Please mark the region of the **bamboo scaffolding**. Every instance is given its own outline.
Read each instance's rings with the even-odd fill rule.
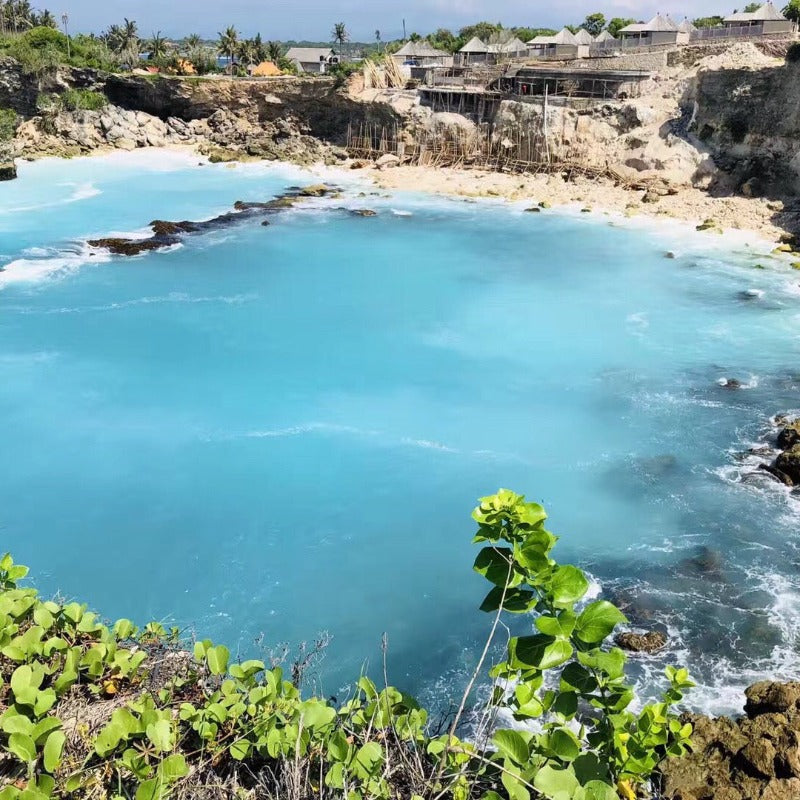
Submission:
[[[568,181],[580,176],[592,179],[608,179],[620,186],[632,189],[648,189],[651,181],[627,178],[607,164],[591,163],[586,153],[575,147],[565,148],[566,132],[563,124],[557,136],[550,135],[547,123],[547,98],[545,98],[544,112],[540,126],[534,125],[527,129],[516,125],[513,131],[497,130],[492,123],[480,123],[474,133],[462,129],[442,128],[422,131],[415,136],[412,146],[407,147],[401,136],[397,125],[391,127],[363,122],[348,125],[347,150],[353,158],[376,160],[387,154],[395,155],[405,163],[417,166],[469,168],[511,173],[561,173]]]

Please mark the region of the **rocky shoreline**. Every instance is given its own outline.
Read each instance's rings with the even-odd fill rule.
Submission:
[[[693,752],[679,759],[671,759],[662,766],[660,792],[668,800],[798,800],[800,796],[800,683],[760,682],[746,689],[745,716],[735,720],[727,717],[715,718],[687,714],[684,719],[693,725]]]

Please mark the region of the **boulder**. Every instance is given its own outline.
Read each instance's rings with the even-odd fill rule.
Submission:
[[[779,448],[783,450],[792,449],[795,445],[800,444],[800,418],[785,425],[778,434],[777,443]]]
[[[667,638],[664,633],[657,631],[652,631],[644,633],[627,632],[618,634],[615,638],[615,643],[624,650],[639,653],[653,653],[657,652],[665,647],[667,643]]]
[[[775,777],[775,761],[777,753],[773,744],[767,739],[761,738],[749,742],[739,753],[739,757],[744,763],[745,767],[753,771],[758,775],[767,778]]]
[[[17,176],[17,169],[15,164],[13,161],[5,162],[0,161],[0,181],[7,181],[15,179]]]
[[[774,462],[773,467],[785,474],[793,481],[794,485],[800,485],[800,444],[796,444],[791,448],[780,454]]]
[[[353,216],[364,217],[375,217],[379,215],[374,210],[368,209],[352,209],[348,212]]]
[[[781,683],[766,681],[751,685],[745,692],[746,702],[744,709],[749,718],[753,718],[768,713],[783,713],[800,709],[800,682],[788,683]]]
[[[386,154],[377,159],[375,163],[378,168],[383,169],[399,166],[400,162],[400,158],[393,154]]]

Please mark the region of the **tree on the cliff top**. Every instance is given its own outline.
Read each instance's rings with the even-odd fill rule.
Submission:
[[[616,37],[619,31],[620,30],[625,27],[636,22],[636,20],[632,18],[613,17],[609,22],[606,29],[612,36]]]
[[[790,0],[783,9],[783,13],[786,18],[794,22],[800,22],[800,0]]]
[[[167,51],[165,38],[161,36],[161,31],[153,32],[153,35],[151,39],[147,41],[146,45],[148,52],[148,60],[153,61],[159,61],[166,57]]]
[[[707,17],[703,17],[693,20],[693,24],[698,28],[704,28],[719,27],[723,25],[724,18],[720,14]]]
[[[343,51],[345,43],[350,40],[350,35],[344,22],[336,22],[332,30],[331,36],[333,42],[338,45],[340,52]]]
[[[600,12],[595,12],[587,16],[581,27],[582,27],[595,38],[606,27],[606,19],[604,14]]]
[[[219,40],[218,51],[223,55],[228,57],[231,65],[233,64],[238,42],[238,33],[234,26],[230,26],[223,32],[218,33]]]
[[[477,37],[486,43],[491,36],[501,32],[503,30],[503,26],[500,22],[496,23],[491,23],[487,21],[483,21],[463,28],[459,31],[459,40],[461,40],[460,47],[474,37]]]

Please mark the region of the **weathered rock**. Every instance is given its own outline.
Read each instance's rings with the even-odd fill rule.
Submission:
[[[150,226],[156,236],[166,236],[175,235],[181,233],[186,233],[197,232],[199,229],[195,223],[187,221],[175,222],[159,220],[150,222]]]
[[[377,159],[375,163],[378,168],[383,169],[398,166],[400,163],[400,158],[393,154],[386,154]]]
[[[788,711],[800,710],[800,682],[792,683],[781,683],[766,681],[754,684],[745,691],[746,698],[745,711],[750,718],[769,713],[784,713]]]
[[[800,444],[800,418],[785,425],[778,434],[777,443],[779,448],[786,450],[793,448],[795,445]]]
[[[793,487],[795,485],[793,479],[785,473],[778,469],[772,465],[763,463],[758,465],[758,469],[765,472],[773,477],[781,483],[789,487]]]
[[[332,192],[332,190],[327,186],[323,184],[315,185],[304,187],[299,190],[299,194],[304,197],[322,197]]]
[[[168,247],[178,243],[179,239],[167,237],[154,237],[146,239],[129,239],[112,237],[90,240],[87,245],[100,249],[104,249],[116,255],[131,256]]]
[[[4,162],[0,161],[0,181],[7,181],[15,179],[17,176],[17,169],[14,162]]]
[[[363,217],[375,217],[379,215],[373,210],[369,209],[350,209],[349,212],[352,216]]]
[[[773,466],[789,477],[795,485],[800,485],[800,444],[796,444],[791,448],[780,454],[775,461]]]
[[[774,746],[768,739],[760,738],[749,742],[738,754],[740,759],[744,762],[745,768],[751,769],[758,775],[763,777],[770,778],[775,776],[775,765],[776,751]]]
[[[667,639],[666,635],[658,631],[652,631],[645,633],[638,633],[628,632],[618,634],[615,638],[615,643],[621,648],[632,652],[643,653],[653,653],[657,652],[665,647],[667,643]]]

